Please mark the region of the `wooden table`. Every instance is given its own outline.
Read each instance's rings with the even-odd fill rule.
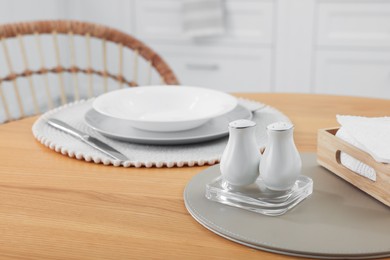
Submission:
[[[165,259],[208,259],[212,258],[227,259],[286,259],[291,257],[255,250],[227,240],[209,231],[196,222],[185,209],[182,196],[184,187],[190,178],[207,167],[150,169],[121,168],[94,164],[69,158],[48,149],[35,140],[31,132],[31,126],[37,117],[33,117],[5,124],[0,126],[0,258],[47,259],[148,259],[152,258]],[[316,134],[318,129],[337,125],[335,118],[336,113],[369,116],[384,116],[390,114],[390,100],[386,100],[303,94],[240,94],[240,96],[257,100],[278,108],[288,116],[295,124],[295,141],[300,151],[316,151]]]

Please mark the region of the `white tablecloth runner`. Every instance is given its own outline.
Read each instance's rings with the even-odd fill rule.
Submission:
[[[47,112],[38,118],[32,128],[33,134],[37,140],[51,149],[70,157],[82,160],[109,165],[129,167],[171,167],[212,165],[219,162],[222,153],[227,143],[228,137],[206,142],[196,144],[176,145],[145,145],[118,141],[107,138],[90,128],[84,122],[84,115],[91,107],[93,99],[68,104]],[[48,118],[56,118],[64,121],[76,128],[93,136],[112,146],[127,156],[131,160],[123,162],[117,161],[98,151],[79,140],[67,134],[48,125],[46,122]],[[267,138],[266,131],[266,126],[276,121],[290,121],[285,115],[273,107],[267,106],[255,113],[253,119],[257,124],[257,133],[256,135],[259,148],[265,146]],[[241,103],[251,105],[253,101],[245,100],[241,100]]]

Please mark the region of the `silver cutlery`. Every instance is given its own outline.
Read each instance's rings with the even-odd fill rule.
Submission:
[[[266,104],[262,104],[257,102],[250,101],[242,99],[239,99],[239,104],[250,111],[253,115],[254,114],[260,110],[268,106]]]
[[[260,110],[261,110],[266,107],[268,106],[264,104],[260,105],[256,106],[258,107],[254,106],[254,107],[250,109],[251,113],[253,113],[253,114],[259,111]]]
[[[48,119],[47,123],[51,126],[62,131],[71,135],[87,144],[92,147],[98,150],[114,159],[122,161],[126,161],[129,160],[126,156],[112,147],[99,140],[98,139],[91,136],[78,130],[66,123],[62,121],[57,119],[51,118],[52,119]]]

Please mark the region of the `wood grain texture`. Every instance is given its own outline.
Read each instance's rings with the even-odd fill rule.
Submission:
[[[182,196],[185,185],[191,177],[207,167],[151,169],[122,168],[95,164],[68,158],[45,147],[35,140],[31,132],[31,126],[37,117],[33,117],[0,125],[0,258],[25,259],[283,259],[294,258],[252,249],[221,238],[198,224],[186,211]],[[295,140],[300,151],[315,151],[317,130],[337,125],[335,118],[336,113],[372,116],[383,116],[390,111],[390,100],[385,100],[299,94],[241,94],[240,96],[257,100],[276,107],[289,116],[295,125]]]
[[[335,136],[338,129],[320,129],[318,133],[317,159],[318,163],[331,171],[337,175],[365,192],[390,207],[390,164],[379,163],[374,160],[372,156]],[[376,173],[376,181],[374,182],[367,178],[355,173],[342,165],[340,157],[341,152],[345,153],[373,168]]]

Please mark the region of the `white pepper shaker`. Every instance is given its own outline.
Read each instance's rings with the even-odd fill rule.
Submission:
[[[267,126],[268,141],[265,152],[264,152],[260,166],[260,175],[266,187],[272,190],[277,190],[279,191],[291,189],[301,172],[302,164],[300,155],[295,145],[293,137],[293,131],[294,127],[291,123],[281,122],[277,122]]]
[[[220,164],[220,170],[223,177],[229,184],[237,186],[245,186],[255,182],[259,175],[259,170],[260,154],[255,135],[256,123],[252,121],[243,119],[234,121],[229,124],[229,138],[228,143],[223,153]]]

